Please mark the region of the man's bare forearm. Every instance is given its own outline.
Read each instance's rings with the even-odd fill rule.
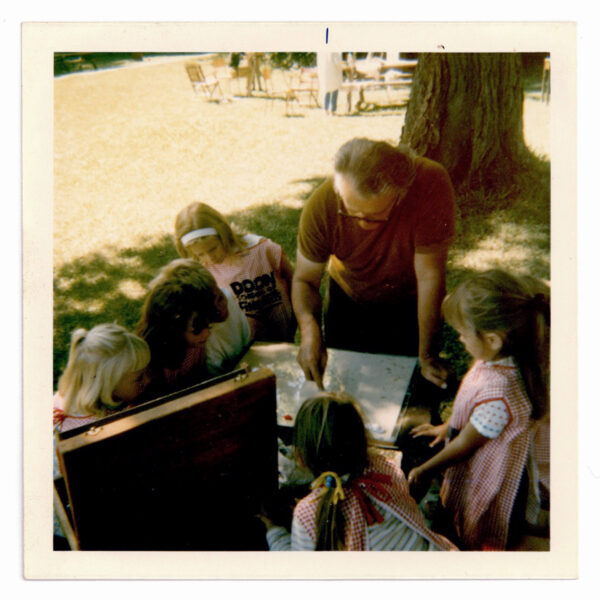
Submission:
[[[441,325],[441,313],[440,309],[445,293],[445,279],[443,276],[427,278],[418,282],[418,315],[419,337],[419,357],[434,357],[434,349],[433,344],[435,336]]]
[[[301,335],[310,335],[314,334],[315,326],[320,332],[320,327],[322,308],[322,298],[319,290],[311,283],[295,277],[293,281],[292,290],[292,302]]]

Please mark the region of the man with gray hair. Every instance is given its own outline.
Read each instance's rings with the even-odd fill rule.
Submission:
[[[301,335],[301,342],[298,359],[308,380],[314,380],[322,390],[328,347],[366,352],[418,356],[423,377],[440,387],[445,387],[448,373],[439,360],[436,339],[441,321],[440,308],[445,292],[445,273],[448,248],[454,236],[454,192],[449,176],[442,165],[423,157],[417,157],[407,148],[395,147],[385,142],[356,138],[342,145],[335,156],[333,177],[328,179],[312,194],[302,212],[298,235],[297,263],[292,286],[292,300]],[[321,330],[322,301],[320,287],[326,268],[329,275],[325,301],[324,340]]]

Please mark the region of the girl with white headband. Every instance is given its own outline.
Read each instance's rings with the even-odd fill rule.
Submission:
[[[249,320],[255,339],[260,341],[293,342],[296,324],[291,305],[290,294],[293,269],[280,245],[266,238],[252,234],[238,235],[220,213],[206,204],[196,202],[189,205],[178,214],[175,223],[175,244],[180,257],[196,259],[211,272],[220,286],[228,288],[233,292],[238,304]]]

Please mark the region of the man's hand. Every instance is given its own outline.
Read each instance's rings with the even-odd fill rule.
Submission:
[[[323,376],[327,361],[327,353],[321,334],[321,305],[320,286],[326,263],[316,263],[305,258],[298,249],[296,268],[292,283],[292,301],[300,332],[301,342],[297,358],[308,381],[315,381],[320,390],[323,390]]]
[[[320,390],[324,390],[323,381],[323,377],[327,362],[327,351],[322,342],[321,335],[309,336],[303,337],[300,346],[297,359],[304,372],[305,376],[308,381],[314,381]]]
[[[446,389],[447,385],[446,381],[447,381],[449,375],[449,371],[441,362],[436,360],[429,356],[424,357],[419,357],[421,372],[424,378],[441,388]]]
[[[447,247],[442,245],[434,251],[422,253],[415,252],[414,265],[417,282],[417,292],[419,335],[419,359],[423,377],[439,387],[445,388],[448,371],[435,356],[434,347],[434,339],[440,323],[440,308],[445,292],[445,275],[447,252]]]

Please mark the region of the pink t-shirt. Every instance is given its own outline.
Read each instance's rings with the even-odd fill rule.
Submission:
[[[268,341],[292,341],[295,330],[295,323],[292,312],[289,284],[282,274],[282,264],[285,257],[282,247],[271,240],[253,235],[247,235],[243,237],[246,247],[222,263],[208,266],[220,287],[228,287],[233,293],[242,311],[260,324],[256,337],[257,340]]]

